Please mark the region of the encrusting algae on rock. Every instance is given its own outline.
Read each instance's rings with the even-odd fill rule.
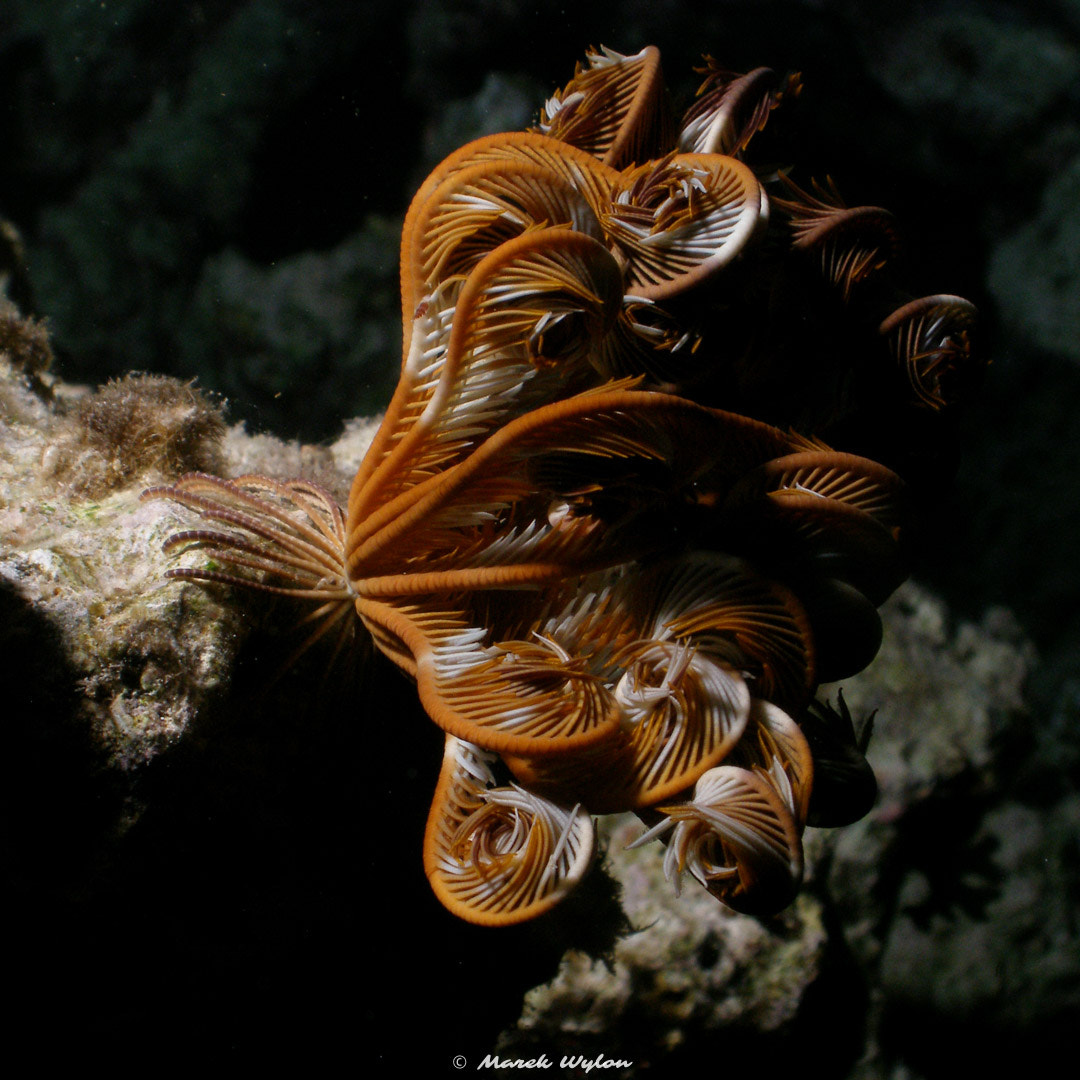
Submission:
[[[168,562],[160,547],[176,519],[153,512],[138,500],[144,484],[174,477],[194,466],[220,463],[224,425],[218,408],[187,383],[161,377],[131,376],[93,394],[77,393],[52,380],[47,370],[51,355],[44,326],[6,306],[0,314],[0,578],[19,603],[5,603],[8,642],[35,641],[34,654],[44,654],[41,633],[28,620],[47,619],[62,646],[63,664],[36,679],[36,716],[49,715],[52,698],[59,714],[75,704],[89,738],[86,754],[124,770],[143,764],[177,739],[226,679],[235,657],[239,616],[209,594],[181,596],[163,579]],[[204,626],[197,613],[207,606],[214,610]]]
[[[445,733],[445,753],[426,832],[423,861],[436,896],[460,917],[490,926],[518,922],[548,911],[585,876],[594,849],[592,814],[635,810],[669,846],[664,871],[676,883],[686,869],[719,899],[738,910],[767,915],[791,902],[802,876],[802,831],[807,824],[843,824],[867,810],[867,769],[841,705],[814,704],[818,685],[856,673],[874,657],[882,632],[876,609],[907,575],[901,530],[910,513],[906,480],[934,474],[933,449],[949,437],[948,408],[975,376],[972,305],[947,293],[914,301],[891,281],[896,225],[883,209],[847,207],[832,184],[805,189],[771,172],[755,173],[753,150],[769,117],[800,85],[764,69],[738,76],[707,60],[700,96],[680,122],[671,110],[655,48],[634,55],[591,52],[570,83],[546,103],[536,130],[485,137],[451,154],[422,185],[407,215],[402,242],[403,363],[397,390],[354,479],[346,507],[312,481],[193,474],[145,493],[186,505],[203,519],[166,542],[201,559],[169,570],[171,578],[244,586],[309,602],[310,643],[327,633],[344,642],[360,623],[381,651],[416,681],[422,706]]]

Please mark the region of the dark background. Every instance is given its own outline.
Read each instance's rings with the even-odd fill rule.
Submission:
[[[1032,724],[1004,782],[1011,795],[1038,807],[1075,789],[1080,757],[1078,494],[1080,443],[1074,433],[1080,391],[1080,2],[798,1],[553,3],[294,0],[192,2],[7,0],[0,7],[0,213],[23,233],[30,278],[23,299],[49,319],[61,378],[94,384],[133,369],[180,375],[227,396],[231,417],[287,438],[330,440],[347,418],[380,410],[396,379],[400,332],[396,271],[399,222],[413,190],[441,157],[477,133],[524,127],[590,44],[628,52],[656,43],[675,92],[693,91],[697,58],[707,51],[736,71],[763,65],[804,73],[803,97],[774,120],[802,177],[833,175],[850,204],[879,203],[896,213],[905,234],[904,277],[913,292],[956,292],[976,302],[991,366],[980,396],[963,418],[964,465],[927,535],[915,574],[945,598],[956,618],[979,617],[989,604],[1011,607],[1041,656],[1028,690]],[[376,1062],[379,1028],[403,1017],[420,1054],[490,1049],[490,1033],[515,1016],[517,995],[543,967],[544,947],[524,934],[492,942],[421,902],[416,936],[402,930],[400,899],[425,890],[416,853],[436,751],[406,734],[422,721],[405,688],[387,704],[386,770],[365,759],[369,743],[355,735],[357,787],[341,795],[339,773],[319,785],[318,733],[278,718],[281,825],[290,840],[252,851],[242,806],[265,804],[265,775],[225,792],[195,827],[181,815],[151,835],[176,839],[112,878],[109,895],[73,909],[63,890],[30,921],[34,935],[56,925],[27,981],[28,1008],[114,1046],[167,1033],[179,1050],[202,1042],[236,1055],[295,1045],[354,1047],[356,1064]],[[369,824],[382,794],[407,811],[400,844]],[[221,897],[194,890],[209,866],[223,878]],[[165,775],[156,805],[184,805]],[[505,994],[493,983],[507,963],[514,968]],[[239,726],[236,739],[258,745],[257,731]],[[312,916],[311,882],[327,904]],[[343,897],[367,896],[357,915]]]

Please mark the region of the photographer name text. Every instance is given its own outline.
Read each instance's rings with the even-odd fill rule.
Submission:
[[[595,1069],[600,1070],[617,1068],[624,1069],[632,1066],[632,1061],[611,1058],[600,1054],[593,1058],[589,1058],[582,1055],[563,1055],[557,1064],[560,1069],[578,1070],[588,1073]],[[551,1069],[555,1067],[555,1061],[544,1053],[534,1058],[503,1058],[489,1053],[476,1067],[478,1069]]]

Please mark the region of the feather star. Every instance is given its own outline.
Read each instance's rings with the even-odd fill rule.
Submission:
[[[451,154],[422,185],[407,214],[401,248],[404,353],[399,384],[342,509],[312,482],[192,475],[148,492],[196,510],[205,526],[172,535],[168,549],[199,549],[207,564],[171,569],[171,576],[251,587],[304,599],[316,637],[361,622],[380,650],[415,679],[423,707],[445,734],[445,753],[424,840],[424,867],[437,897],[461,918],[493,926],[526,920],[554,906],[585,875],[595,847],[592,814],[636,810],[652,825],[640,840],[667,837],[665,873],[676,882],[686,870],[738,911],[772,913],[791,901],[802,875],[801,835],[807,822],[837,824],[865,812],[868,769],[839,713],[813,699],[819,682],[855,672],[872,658],[881,634],[875,608],[906,575],[899,535],[905,486],[890,467],[825,444],[821,429],[867,446],[854,391],[891,406],[892,427],[920,433],[972,370],[972,306],[952,295],[898,304],[882,273],[895,247],[891,217],[876,208],[846,209],[831,181],[809,194],[784,177],[760,176],[744,161],[749,144],[800,81],[763,69],[737,76],[707,60],[705,84],[681,125],[670,111],[655,48],[636,54],[590,53],[569,84],[545,104],[536,130],[484,137]],[[872,333],[849,362],[837,326],[865,324]]]

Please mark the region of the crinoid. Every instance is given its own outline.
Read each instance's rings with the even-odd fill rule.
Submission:
[[[819,682],[852,674],[872,659],[881,636],[876,607],[904,577],[905,486],[894,470],[866,456],[875,428],[857,423],[864,401],[889,402],[895,434],[921,409],[940,414],[952,387],[972,370],[971,306],[950,296],[911,303],[888,283],[896,230],[885,211],[846,210],[831,184],[808,193],[788,181],[759,177],[745,159],[773,109],[799,87],[763,69],[738,77],[710,63],[700,97],[680,125],[670,112],[655,48],[630,56],[596,52],[544,109],[538,130],[485,137],[451,154],[424,183],[407,213],[401,251],[404,356],[398,387],[352,486],[346,510],[308,482],[192,475],[146,494],[183,502],[207,524],[171,537],[169,548],[201,549],[204,562],[171,571],[173,577],[247,585],[308,600],[316,635],[359,619],[380,650],[415,679],[423,707],[445,733],[446,749],[425,839],[425,869],[440,901],[463,918],[490,925],[522,921],[551,907],[585,874],[593,848],[591,812],[640,811],[667,843],[668,875],[688,870],[727,904],[761,914],[785,906],[800,884],[802,827],[809,821],[845,822],[868,808],[866,770],[836,763],[862,758],[849,722],[813,701]],[[815,763],[828,775],[826,807],[815,796]]]

